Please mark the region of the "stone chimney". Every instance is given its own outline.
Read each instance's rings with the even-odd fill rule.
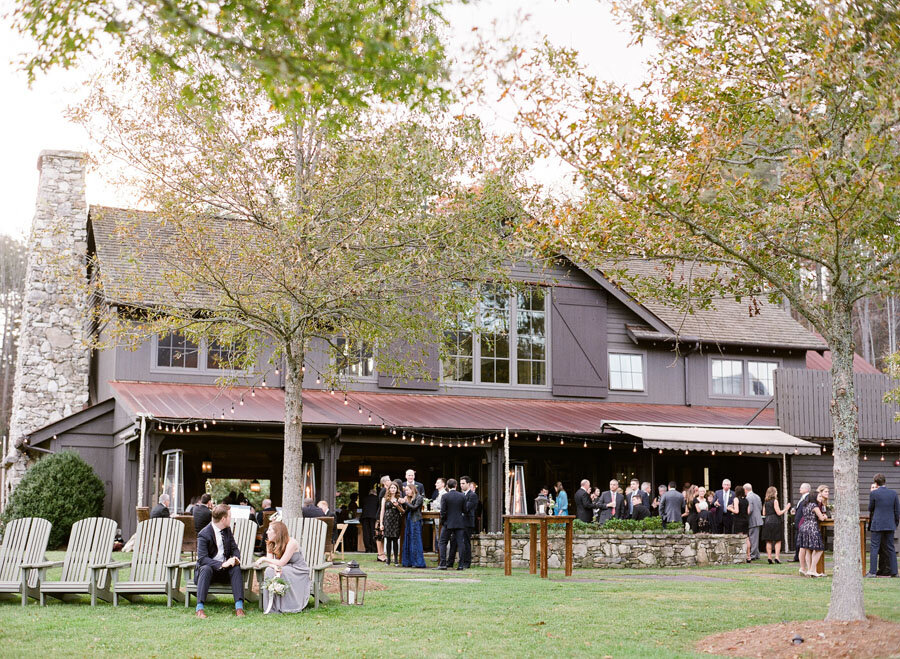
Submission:
[[[79,289],[79,280],[86,280],[87,226],[87,207],[85,191],[85,170],[86,154],[69,151],[42,151],[38,159],[39,183],[35,213],[29,238],[23,309],[13,393],[8,454],[3,458],[2,467],[6,469],[5,490],[0,498],[3,503],[25,473],[29,459],[23,448],[27,434],[82,409],[88,401],[88,384],[90,353],[87,344],[84,291]]]

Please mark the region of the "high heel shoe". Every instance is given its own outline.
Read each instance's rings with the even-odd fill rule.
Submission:
[[[770,558],[768,558],[768,562],[769,564],[773,564],[773,560]]]
[[[781,564],[781,561],[777,558],[775,558],[774,561],[775,564]]]

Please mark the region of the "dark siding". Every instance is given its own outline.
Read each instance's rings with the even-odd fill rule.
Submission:
[[[598,290],[559,287],[553,291],[551,312],[552,386],[554,395],[584,397],[605,397],[608,392],[606,292]]]
[[[831,374],[827,371],[797,368],[786,368],[776,371],[776,408],[779,425],[788,433],[805,438],[830,438],[832,434],[832,425],[830,413],[831,389]],[[895,420],[900,411],[900,406],[885,404],[882,399],[896,384],[888,375],[856,373],[854,377],[855,394],[859,417],[859,436],[861,440],[877,441],[889,439],[900,439],[900,424]]]
[[[421,362],[421,366],[424,370],[423,377],[413,377],[403,378],[387,373],[378,373],[378,387],[383,388],[425,390],[434,391],[438,389],[439,384],[438,380],[440,375],[439,352],[436,345],[430,345],[423,348],[410,345],[399,340],[391,348],[393,358],[400,362],[408,359],[414,362]]]

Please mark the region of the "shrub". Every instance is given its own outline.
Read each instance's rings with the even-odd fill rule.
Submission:
[[[49,548],[56,548],[65,543],[75,522],[85,518],[101,515],[105,493],[104,485],[91,468],[76,452],[65,451],[44,457],[28,469],[23,479],[13,492],[3,516],[4,524],[15,518],[30,517],[41,517],[51,522],[52,526],[49,543]]]

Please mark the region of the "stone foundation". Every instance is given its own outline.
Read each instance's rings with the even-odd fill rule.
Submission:
[[[575,534],[573,544],[573,567],[578,568],[653,568],[740,564],[744,562],[746,536],[740,535],[625,533]],[[485,567],[502,567],[504,558],[504,542],[502,533],[479,534],[472,537],[473,565]],[[512,567],[517,568],[529,567],[530,542],[528,535],[512,535]],[[564,534],[551,534],[548,540],[548,567],[553,568],[563,567]],[[540,538],[538,534],[538,553],[540,550]]]

